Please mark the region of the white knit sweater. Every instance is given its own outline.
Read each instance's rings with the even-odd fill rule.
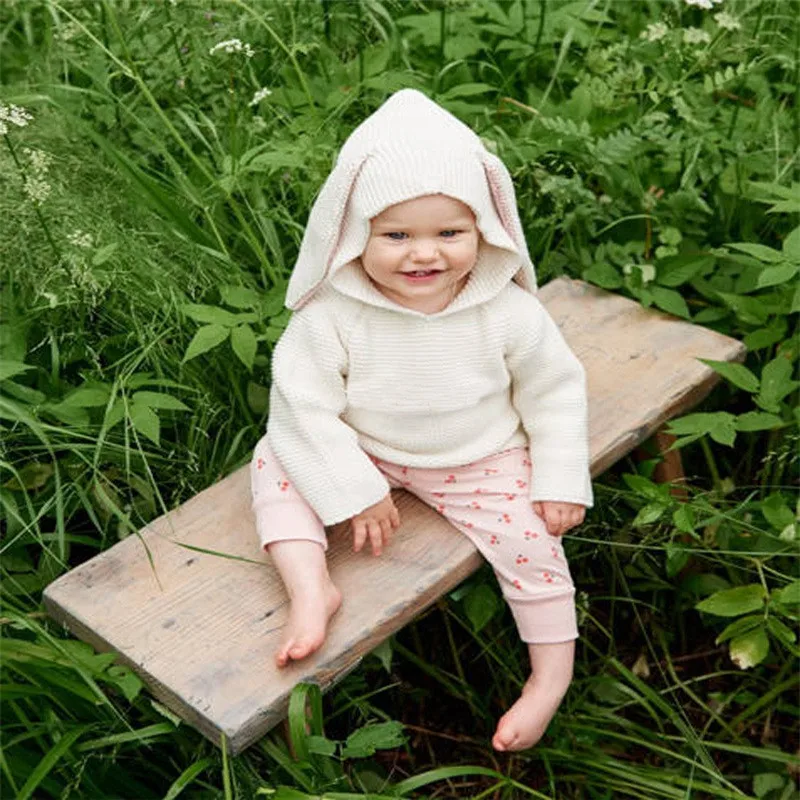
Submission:
[[[352,134],[313,208],[287,296],[287,306],[297,309],[274,352],[268,441],[288,477],[326,525],[344,520],[382,499],[390,487],[368,456],[413,467],[458,467],[512,447],[528,445],[533,465],[530,498],[591,505],[584,371],[535,295],[535,281],[507,170],[467,127],[419,93],[406,90],[395,95]],[[393,303],[374,287],[357,260],[369,234],[369,219],[393,203],[436,192],[455,197],[473,208],[482,237],[479,257],[466,286],[442,312],[427,315]]]

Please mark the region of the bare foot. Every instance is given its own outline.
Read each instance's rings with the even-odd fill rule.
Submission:
[[[499,721],[491,743],[497,751],[519,751],[533,746],[541,739],[562,701],[565,689],[539,685],[531,678],[526,682],[520,697]]]
[[[277,667],[285,667],[289,662],[304,659],[321,647],[325,639],[329,620],[340,607],[342,599],[341,593],[328,577],[325,582],[292,598],[287,622],[284,630],[280,647],[276,656]]]

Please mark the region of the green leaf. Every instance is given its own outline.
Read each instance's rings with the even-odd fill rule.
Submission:
[[[719,591],[695,605],[696,610],[724,617],[731,617],[756,611],[763,607],[766,594],[764,587],[760,584],[749,584]]]
[[[753,777],[753,792],[757,798],[764,798],[769,792],[783,788],[786,781],[783,775],[772,773],[763,773]]]
[[[361,758],[370,756],[380,749],[390,749],[401,747],[405,742],[402,724],[396,721],[388,721],[388,722],[364,726],[348,736],[341,754],[342,758]]]
[[[681,544],[671,542],[666,545],[666,573],[668,577],[673,577],[679,573],[687,564],[692,551]]]
[[[787,259],[794,262],[800,262],[800,226],[798,226],[789,233],[785,239],[782,246],[782,252]]]
[[[718,361],[700,358],[700,361],[710,367],[724,378],[738,387],[750,392],[757,392],[759,387],[759,379],[748,368],[741,364],[722,361]]]
[[[182,363],[185,363],[193,358],[210,350],[222,343],[228,338],[230,332],[229,328],[213,324],[202,327],[198,330],[189,345],[183,359]]]
[[[758,277],[757,288],[763,288],[778,285],[782,285],[792,280],[800,269],[800,264],[787,264],[789,263],[765,268]]]
[[[99,248],[93,256],[91,262],[93,266],[100,266],[109,260],[112,255],[118,248],[118,243],[114,242]]]
[[[796,634],[786,625],[774,616],[767,617],[767,627],[770,633],[783,644],[788,645],[794,644],[796,640]]]
[[[753,411],[737,416],[735,422],[736,430],[742,432],[750,432],[775,429],[785,424],[779,416],[765,412],[761,412]]]
[[[669,486],[657,484],[645,477],[641,475],[629,473],[624,473],[623,479],[627,486],[638,495],[649,500],[662,503],[670,498]]]
[[[690,319],[691,315],[687,305],[681,294],[673,289],[666,288],[662,286],[654,285],[649,287],[649,290],[656,306],[665,311],[672,314],[685,319]]]
[[[677,508],[673,514],[673,523],[679,531],[684,533],[693,534],[695,530],[694,512],[691,505],[684,503]]]
[[[780,407],[780,401],[800,384],[791,379],[792,371],[792,366],[789,360],[781,354],[766,364],[762,371],[760,392],[755,399],[757,404],[768,411],[777,412]]]
[[[236,314],[221,308],[214,306],[195,304],[186,304],[181,307],[181,311],[192,319],[198,322],[219,326],[230,327],[237,325],[240,321]]]
[[[767,348],[778,342],[782,341],[786,337],[787,326],[786,317],[777,317],[767,326],[753,331],[746,335],[743,340],[746,347],[751,352]]]
[[[501,604],[494,589],[486,583],[480,583],[469,592],[464,601],[465,612],[475,632],[482,630],[500,608]]]
[[[133,394],[132,399],[134,403],[140,403],[149,407],[149,408],[186,411],[191,410],[184,403],[176,398],[166,394],[156,392],[144,391],[138,391]]]
[[[715,639],[715,644],[720,644],[730,639],[744,634],[764,624],[764,619],[762,615],[757,615],[750,615],[736,620],[728,625]]]
[[[235,354],[250,372],[252,370],[257,348],[257,340],[252,330],[249,325],[241,325],[231,330],[231,344]]]
[[[779,605],[788,607],[800,604],[800,580],[796,580],[776,592],[775,600]]]
[[[714,256],[702,255],[679,255],[665,258],[658,261],[656,265],[657,269],[657,281],[660,285],[674,288],[683,284],[700,274],[704,274],[713,269],[716,260]]]
[[[736,433],[734,415],[727,412],[713,412],[711,413],[696,413],[671,421],[668,425],[669,432],[677,436],[694,435],[695,437],[706,434],[719,443],[732,446],[734,442]]]
[[[770,495],[761,502],[760,508],[764,516],[773,528],[778,531],[781,531],[788,525],[794,524],[795,516],[782,496],[778,491]]]
[[[459,84],[440,95],[439,99],[444,101],[460,97],[465,97],[479,95],[485,95],[488,93],[495,93],[497,90],[491,85],[484,83],[464,83]]]
[[[586,281],[608,290],[620,288],[624,283],[622,275],[618,269],[608,262],[598,262],[582,272],[582,278]]]
[[[769,640],[766,633],[763,629],[754,629],[745,634],[732,639],[729,648],[732,661],[741,669],[748,669],[762,662],[769,653]]]
[[[224,286],[221,290],[221,295],[224,302],[228,305],[236,308],[251,309],[257,309],[263,299],[260,294],[254,290],[241,286]]]
[[[35,368],[31,365],[28,365],[18,361],[6,360],[0,360],[0,381],[4,380]]]
[[[143,404],[139,404],[133,403],[130,408],[130,419],[135,429],[152,441],[155,445],[159,446],[160,426],[160,422],[156,413],[149,407]]]
[[[726,243],[726,247],[736,249],[746,253],[764,262],[773,263],[777,263],[783,261],[784,257],[782,253],[767,246],[756,243],[744,242],[739,243]]]
[[[104,385],[100,386],[82,386],[67,395],[58,405],[61,408],[79,408],[104,407],[108,402],[111,391],[109,386]]]
[[[760,297],[756,297],[746,296],[723,292],[717,292],[720,299],[744,322],[755,325],[763,325],[767,320],[769,316],[769,309]]]
[[[641,508],[632,523],[633,527],[643,527],[659,520],[667,509],[667,506],[662,503],[650,503]]]
[[[257,414],[262,414],[266,412],[269,407],[269,396],[270,392],[268,388],[250,380],[247,385],[247,403],[251,410]]]
[[[393,651],[390,637],[372,650],[371,654],[378,658],[387,673],[391,674],[391,667],[393,655]]]
[[[329,757],[335,754],[337,746],[337,742],[329,739],[324,736],[317,735],[307,736],[308,753]]]

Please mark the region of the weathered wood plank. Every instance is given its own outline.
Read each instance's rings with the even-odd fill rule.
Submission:
[[[287,613],[286,595],[267,556],[259,551],[250,508],[247,468],[241,469],[127,539],[56,580],[44,593],[49,613],[99,650],[114,650],[145,679],[153,694],[218,744],[222,735],[233,752],[239,752],[284,718],[290,690],[299,680],[314,681],[325,689],[357,664],[362,656],[477,568],[481,560],[472,545],[433,511],[406,493],[395,493],[403,522],[390,548],[379,558],[351,552],[350,538],[339,531],[331,534],[330,569],[345,598],[323,648],[309,659],[279,672],[272,661]],[[742,344],[714,332],[679,321],[578,281],[558,280],[543,288],[540,295],[587,369],[589,383],[592,472],[597,475],[656,430],[664,421],[698,403],[715,382],[714,372],[695,359],[738,360],[744,355]],[[149,563],[145,546],[149,549],[156,570]]]

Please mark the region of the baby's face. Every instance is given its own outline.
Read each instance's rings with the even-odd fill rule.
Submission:
[[[461,290],[477,260],[480,237],[473,212],[463,203],[446,195],[428,195],[391,206],[372,219],[369,239],[361,258],[363,268],[381,293],[402,306],[428,314],[443,310]]]

